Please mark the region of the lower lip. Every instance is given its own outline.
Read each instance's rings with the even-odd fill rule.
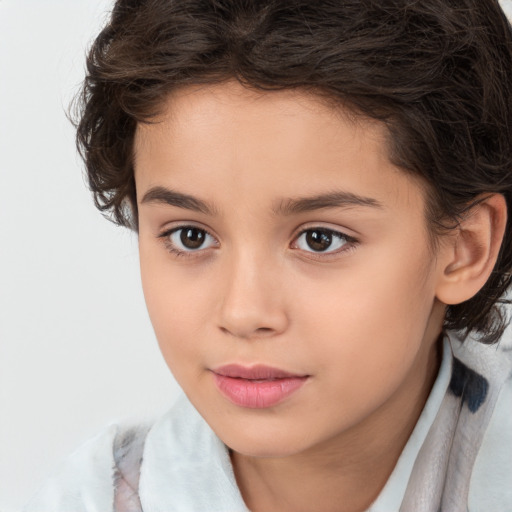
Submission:
[[[223,395],[234,404],[242,407],[258,409],[271,407],[278,404],[290,396],[302,387],[308,377],[293,377],[271,380],[252,380],[228,377],[213,373],[216,386]]]

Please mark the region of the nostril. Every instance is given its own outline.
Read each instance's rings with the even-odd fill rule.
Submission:
[[[260,327],[262,328],[257,328],[256,331],[257,333],[266,334],[264,333],[269,333],[273,332],[273,330],[272,328],[264,327]]]
[[[233,335],[239,338],[244,338],[246,339],[255,338],[253,339],[270,336],[276,332],[276,330],[272,328],[268,327],[263,327],[252,329],[244,330],[246,329],[237,329],[235,328],[231,329],[224,326],[220,326],[220,330],[225,334]]]

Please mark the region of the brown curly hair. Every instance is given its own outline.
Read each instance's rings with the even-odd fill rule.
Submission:
[[[302,88],[352,107],[356,112],[385,123],[389,136],[389,151],[392,161],[407,172],[420,176],[427,184],[427,219],[433,234],[452,227],[483,193],[503,193],[508,209],[512,211],[512,30],[496,0],[273,0],[118,0],[104,29],[94,41],[87,60],[87,74],[76,106],[77,145],[86,165],[88,180],[98,208],[117,223],[137,230],[137,208],[133,166],[133,141],[137,123],[150,122],[169,93],[188,84],[215,83],[235,77],[246,86],[262,90]],[[448,306],[444,328],[479,333],[482,343],[497,342],[505,328],[504,294],[512,279],[512,229],[509,221],[497,263],[487,283],[477,295],[462,304]]]

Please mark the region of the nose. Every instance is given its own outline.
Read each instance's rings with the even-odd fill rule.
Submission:
[[[282,274],[277,266],[271,264],[267,258],[259,257],[253,253],[247,253],[239,256],[235,261],[226,262],[225,272],[218,276],[222,282],[219,313],[219,328],[226,333],[241,339],[252,339],[272,337],[285,331],[288,325],[288,318],[284,298],[284,292]]]

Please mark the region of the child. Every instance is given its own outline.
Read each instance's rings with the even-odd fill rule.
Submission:
[[[138,233],[143,288],[154,329],[164,357],[185,394],[170,413],[149,427],[113,427],[80,449],[29,505],[27,511],[262,512],[339,512],[512,511],[512,434],[509,410],[511,358],[503,340],[506,320],[502,297],[511,281],[512,231],[506,216],[512,201],[512,31],[496,0],[344,0],[117,0],[109,22],[92,46],[78,116],[78,142],[98,208]]]

